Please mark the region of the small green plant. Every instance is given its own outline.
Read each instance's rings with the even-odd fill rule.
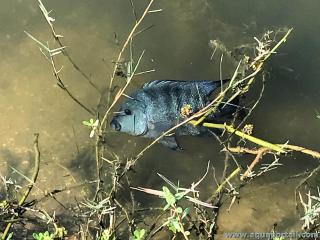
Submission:
[[[134,232],[133,236],[129,239],[131,240],[143,240],[144,238],[145,233],[145,229],[136,229]]]
[[[179,188],[176,188],[177,192],[175,194],[171,193],[171,192],[167,187],[163,186],[162,191],[163,189],[163,195],[166,201],[166,206],[165,204],[164,210],[170,210],[170,217],[168,217],[168,221],[166,222],[169,229],[171,231],[175,234],[178,233],[182,233],[185,237],[191,234],[190,233],[189,231],[185,231],[184,228],[182,220],[186,217],[189,212],[189,208],[187,208],[183,210],[181,207],[177,206],[176,202],[180,200],[188,193],[185,191],[181,192],[180,193]]]
[[[91,139],[97,131],[97,129],[99,125],[99,121],[98,119],[94,121],[95,120],[91,118],[89,121],[83,121],[82,124],[92,129],[91,130],[89,137],[90,136]]]
[[[97,238],[97,240],[115,240],[116,238],[114,235],[112,238],[112,235],[109,229],[106,229],[102,231],[100,238]]]
[[[198,197],[192,196],[187,195],[193,193],[198,193],[198,191],[194,189],[200,184],[207,174],[209,170],[209,163],[207,169],[207,170],[203,177],[197,182],[192,184],[190,188],[183,188],[176,185],[168,179],[162,175],[158,173],[158,175],[176,192],[174,193],[171,192],[168,187],[164,186],[162,187],[162,191],[148,188],[138,187],[139,188],[132,187],[130,188],[150,194],[158,196],[165,199],[166,203],[163,209],[165,211],[169,211],[170,215],[163,224],[162,227],[167,226],[169,230],[175,234],[180,233],[184,236],[184,239],[189,240],[188,236],[191,235],[189,231],[185,230],[185,223],[183,222],[184,218],[188,215],[190,211],[188,207],[184,209],[178,205],[178,202],[183,199],[188,201],[205,207],[212,208],[216,208],[216,207],[208,203],[200,201]]]
[[[54,240],[55,235],[47,231],[43,233],[33,233],[33,238],[37,240]]]
[[[56,228],[54,236],[56,238],[61,238],[61,239],[65,237],[67,234],[67,230],[63,227],[57,227],[56,225]]]

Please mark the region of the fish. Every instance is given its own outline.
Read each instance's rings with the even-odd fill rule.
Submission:
[[[119,109],[110,121],[111,128],[116,131],[126,133],[131,135],[155,139],[165,132],[183,121],[209,104],[214,98],[214,93],[220,90],[230,79],[216,81],[212,80],[155,80],[145,83],[142,88],[138,89],[128,96],[121,104]],[[207,135],[208,129],[202,126],[194,126],[190,124],[184,124],[175,130],[173,135],[163,137],[159,142],[168,147],[175,150],[184,150],[177,140],[177,136],[190,135]],[[206,121],[215,122],[225,122],[225,119],[231,118],[236,109],[237,99],[228,104],[220,104],[215,112],[207,117]]]

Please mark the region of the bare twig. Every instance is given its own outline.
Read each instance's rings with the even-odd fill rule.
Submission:
[[[66,86],[62,80],[60,76],[60,73],[62,69],[62,67],[58,70],[55,63],[54,56],[55,56],[61,53],[65,47],[63,47],[55,49],[51,49],[47,46],[38,40],[29,33],[25,32],[28,36],[40,46],[40,49],[50,63],[52,67],[53,71],[53,74],[57,81],[57,85],[69,95],[69,97],[89,113],[92,115],[95,115],[95,113],[87,107],[74,96]],[[44,49],[47,53],[43,52]]]
[[[253,169],[255,165],[257,165],[262,158],[264,154],[265,154],[270,150],[267,148],[263,147],[259,149],[255,158],[246,171],[240,178],[242,180],[243,180],[248,177],[249,173],[252,172]]]

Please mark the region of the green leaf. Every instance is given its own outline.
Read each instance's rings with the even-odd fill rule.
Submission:
[[[39,239],[39,235],[37,233],[33,233],[32,235],[34,239]]]
[[[174,195],[177,201],[178,200],[179,200],[183,198],[186,194],[186,192],[179,192]]]
[[[141,240],[145,234],[145,229],[137,229],[134,231],[134,235],[137,240]]]
[[[187,216],[190,212],[190,209],[188,208],[186,208],[183,212],[181,219],[182,219]]]
[[[167,225],[169,229],[169,230],[175,234],[176,234],[177,231],[173,224],[171,222]]]
[[[166,204],[164,208],[162,209],[165,211],[170,207],[172,206],[170,204]]]
[[[171,206],[173,206],[175,204],[176,200],[175,196],[172,194],[168,188],[164,186],[163,189],[164,196],[166,200],[167,203]]]
[[[86,121],[82,121],[82,124],[86,126],[91,127],[92,125],[90,122]]]
[[[34,233],[32,234],[33,238],[35,238],[37,240],[53,240],[54,238],[54,234],[51,234],[47,231],[43,233]]]
[[[173,219],[172,222],[172,224],[177,231],[177,232],[181,232],[181,230],[179,222],[177,219]]]

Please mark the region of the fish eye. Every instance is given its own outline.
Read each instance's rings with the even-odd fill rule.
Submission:
[[[126,109],[125,108],[124,113],[127,115],[131,115],[132,114],[131,111],[132,110]]]

